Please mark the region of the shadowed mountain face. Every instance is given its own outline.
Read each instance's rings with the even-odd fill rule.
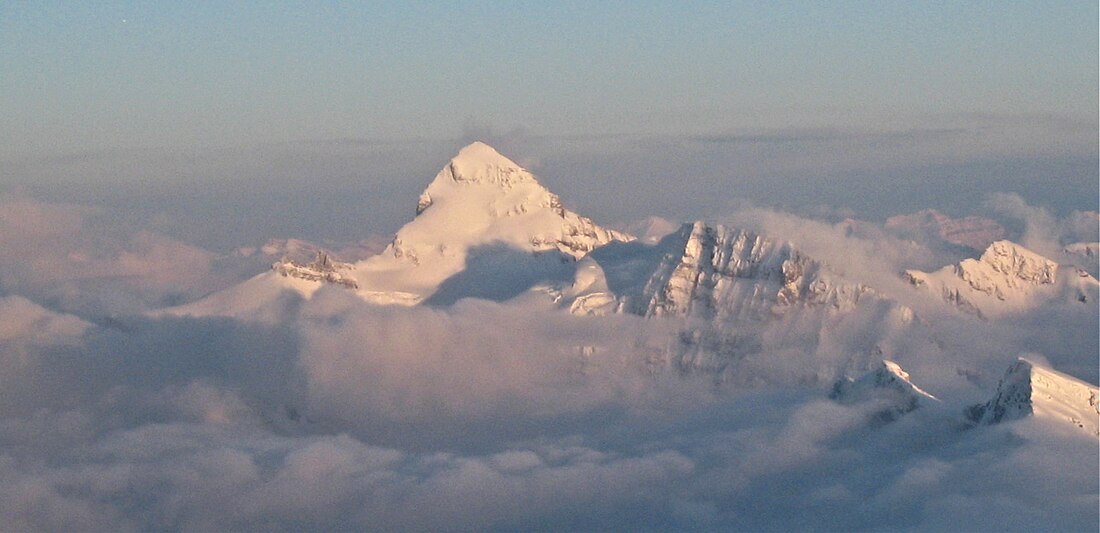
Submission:
[[[574,258],[557,250],[532,252],[504,244],[488,244],[474,247],[467,251],[465,268],[442,282],[434,293],[423,302],[428,306],[449,306],[463,298],[474,298],[500,302],[512,299],[538,286],[556,286],[568,281],[573,276]]]

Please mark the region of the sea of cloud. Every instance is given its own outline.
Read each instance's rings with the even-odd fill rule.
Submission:
[[[903,268],[930,268],[959,259],[957,250],[912,243],[873,228],[854,233],[846,226],[760,208],[744,208],[722,220],[790,238],[806,252],[901,299],[923,318],[919,328],[899,329],[893,322],[784,320],[750,331],[754,353],[737,367],[743,379],[718,380],[708,372],[666,363],[667,347],[680,325],[632,316],[574,317],[548,305],[463,299],[448,307],[389,308],[372,306],[333,286],[306,301],[281,301],[288,308],[268,322],[154,316],[148,312],[226,287],[256,272],[255,260],[209,251],[151,228],[131,225],[108,208],[13,197],[0,202],[0,523],[12,531],[126,530],[638,530],[1092,530],[1099,522],[1096,438],[1037,419],[999,426],[969,427],[962,408],[988,398],[1008,363],[1025,351],[1085,380],[1096,382],[1097,316],[1057,309],[996,323],[963,319],[898,281]],[[918,385],[941,398],[889,425],[876,422],[875,405],[834,403],[826,397],[833,378],[867,369],[875,356],[898,359]],[[993,197],[993,209],[1018,222],[1015,236],[1040,251],[1094,235],[1078,214],[1059,217],[1013,196]],[[869,350],[881,338],[888,353],[877,355]]]

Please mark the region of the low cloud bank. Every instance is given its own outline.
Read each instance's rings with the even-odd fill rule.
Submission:
[[[668,344],[680,331],[675,323],[629,316],[579,317],[529,304],[464,300],[447,309],[373,307],[336,288],[325,288],[274,323],[252,324],[225,318],[151,318],[118,310],[145,310],[178,290],[191,299],[220,282],[214,254],[155,234],[102,229],[94,211],[25,200],[0,201],[0,281],[7,295],[0,298],[0,522],[15,530],[600,530],[1077,530],[1094,528],[1098,520],[1095,439],[1036,419],[1006,425],[968,428],[961,408],[988,397],[1007,363],[1022,351],[1036,351],[1058,368],[1086,378],[1096,373],[1096,319],[1056,312],[994,323],[958,318],[896,281],[896,273],[940,252],[874,232],[853,235],[842,227],[760,209],[733,214],[728,220],[786,236],[850,276],[871,280],[918,311],[925,329],[867,331],[864,316],[833,323],[804,318],[745,328],[754,352],[739,363],[738,378],[719,382],[708,373],[665,363]],[[944,399],[885,425],[877,422],[873,405],[840,405],[826,399],[831,378],[863,370],[875,356],[898,359],[919,386]],[[95,292],[116,269],[131,273],[118,280],[125,307]],[[883,338],[888,353],[876,355],[868,348]],[[195,263],[197,271],[175,264],[181,257]]]

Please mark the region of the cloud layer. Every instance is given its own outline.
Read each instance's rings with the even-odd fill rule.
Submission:
[[[284,301],[283,320],[259,325],[226,318],[154,318],[140,313],[168,301],[191,299],[240,276],[220,264],[222,256],[141,228],[110,222],[110,211],[12,198],[0,203],[0,282],[8,296],[0,297],[0,522],[15,530],[648,530],[1078,530],[1097,524],[1096,439],[1038,420],[972,429],[962,422],[962,408],[987,397],[1007,363],[1022,351],[1037,351],[1056,367],[1086,378],[1096,373],[1096,319],[1056,311],[997,324],[957,318],[895,280],[899,270],[953,257],[951,252],[897,239],[876,228],[861,231],[758,208],[734,213],[724,220],[784,236],[849,275],[873,282],[917,310],[925,325],[913,331],[855,316],[847,321],[787,320],[745,329],[754,350],[721,382],[709,373],[666,363],[668,343],[681,326],[632,316],[573,317],[545,304],[464,300],[448,308],[374,308],[336,288],[323,288],[309,301]],[[884,426],[876,422],[873,405],[840,405],[826,399],[832,378],[864,369],[875,356],[898,359],[922,388],[945,399]],[[1070,230],[1023,230],[1040,244],[1053,245]],[[1076,227],[1048,213],[1054,228]],[[882,341],[889,354],[875,355],[869,346]]]

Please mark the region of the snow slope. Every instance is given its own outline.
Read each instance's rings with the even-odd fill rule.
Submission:
[[[376,303],[415,304],[426,300],[438,291],[444,282],[473,266],[484,267],[490,274],[499,272],[506,262],[544,273],[554,273],[556,264],[571,263],[599,246],[615,241],[632,240],[630,236],[598,226],[591,220],[565,209],[558,197],[539,184],[534,176],[484,143],[476,142],[464,148],[443,168],[420,196],[416,218],[399,230],[389,247],[381,254],[356,264],[353,275],[359,282],[359,295]],[[480,283],[503,283],[510,280],[478,280],[469,275],[470,288],[475,294],[486,288],[475,286]],[[517,293],[529,287],[516,287],[503,292]],[[516,279],[522,285],[528,279]]]
[[[883,421],[890,421],[919,407],[924,401],[938,401],[935,397],[913,384],[908,373],[903,370],[897,363],[883,359],[870,371],[856,379],[845,377],[835,383],[830,394],[830,398],[842,404],[851,404],[874,402],[878,409],[876,417]]]
[[[414,219],[399,230],[382,253],[350,265],[326,258],[307,264],[286,260],[274,264],[273,271],[191,304],[166,311],[171,314],[203,315],[252,314],[286,290],[308,299],[322,284],[333,284],[353,291],[365,300],[379,304],[414,305],[421,303],[449,303],[466,296],[503,300],[520,294],[540,281],[571,277],[572,264],[587,253],[610,242],[633,240],[629,235],[595,225],[594,221],[563,208],[560,199],[540,184],[534,176],[484,143],[476,142],[462,149],[437,175],[420,196]]]
[[[983,405],[973,407],[969,413],[972,419],[981,424],[991,424],[1033,416],[1055,420],[1075,426],[1095,436],[1100,436],[1100,391],[1097,387],[1024,358],[1019,358],[1006,372],[1000,382],[993,398]]]
[[[978,259],[967,259],[956,265],[950,265],[932,273],[913,270],[905,271],[905,278],[916,287],[939,292],[945,300],[965,312],[986,317],[1027,310],[1053,299],[1059,299],[1089,304],[1094,311],[1100,283],[1085,271],[1071,267],[1063,268],[1053,261],[1010,241],[1003,240],[992,243]]]
[[[264,322],[278,322],[288,304],[312,297],[315,292],[323,286],[323,282],[282,275],[273,270],[255,276],[239,284],[214,293],[195,302],[162,310],[153,314],[157,316],[191,316],[195,317],[218,316],[229,316],[244,320]]]

